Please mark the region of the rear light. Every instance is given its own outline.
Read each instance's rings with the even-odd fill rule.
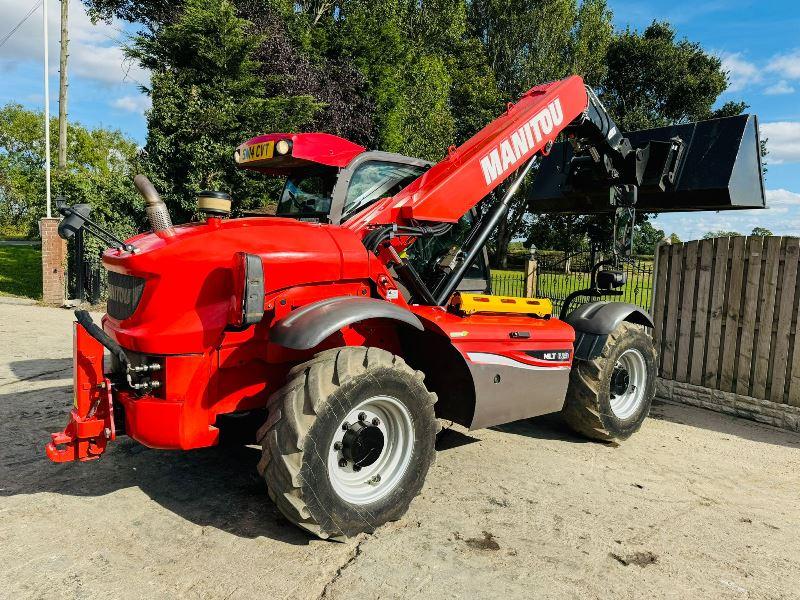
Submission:
[[[288,154],[291,150],[292,144],[291,140],[283,139],[278,141],[277,141],[275,145],[275,149],[276,153],[280,155],[284,155]]]
[[[234,255],[233,276],[234,292],[232,298],[229,322],[238,327],[246,327],[260,322],[264,314],[264,282],[263,265],[261,256],[239,252]]]

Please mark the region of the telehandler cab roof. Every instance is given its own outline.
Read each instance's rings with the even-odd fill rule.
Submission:
[[[271,133],[255,137],[237,147],[234,155],[236,162],[240,167],[274,175],[286,175],[301,168],[317,165],[345,168],[356,156],[366,151],[366,148],[338,136],[325,133]]]

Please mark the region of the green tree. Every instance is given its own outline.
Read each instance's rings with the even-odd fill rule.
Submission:
[[[120,235],[128,236],[135,232],[144,219],[144,207],[131,182],[138,167],[136,143],[117,130],[102,128],[89,129],[73,121],[68,130],[68,161],[66,170],[52,170],[52,197],[63,196],[69,203],[86,202],[92,206],[94,218]],[[43,116],[42,112],[28,110],[17,104],[8,104],[0,109],[0,229],[8,233],[32,236],[36,234],[38,220],[46,214],[44,167],[45,158]],[[54,162],[57,150],[57,140],[51,138],[50,155]],[[57,119],[53,119],[50,126],[54,131],[57,127]]]
[[[715,103],[728,86],[728,78],[719,58],[706,52],[697,42],[676,38],[675,30],[669,23],[655,21],[642,32],[627,29],[614,37],[607,50],[607,74],[600,87],[602,100],[621,128],[626,131],[650,128],[717,117],[739,114],[748,106],[740,102],[729,102],[714,110]]]
[[[634,230],[634,238],[633,253],[639,255],[653,255],[658,244],[665,239],[665,234],[663,230],[657,229],[648,221],[643,221],[636,224]]]
[[[141,33],[127,53],[152,72],[152,108],[148,113],[148,134],[145,148],[147,171],[179,221],[188,220],[194,212],[196,193],[203,189],[221,189],[232,194],[239,208],[261,205],[274,189],[268,178],[237,168],[233,160],[233,150],[237,145],[261,132],[282,130],[295,131],[302,130],[311,123],[321,105],[311,96],[268,95],[253,58],[253,49],[259,47],[262,40],[250,31],[251,23],[236,16],[234,6],[226,0],[187,0],[178,19],[152,33]]]
[[[613,32],[610,13],[604,0],[586,0],[580,4],[574,0],[541,0],[537,2],[522,0],[475,0],[469,3],[469,31],[483,46],[498,89],[498,115],[504,103],[513,101],[535,84],[562,78],[570,74],[581,74],[589,84],[598,84],[604,77],[606,48],[611,41]],[[529,242],[546,246],[586,239],[585,218],[559,217],[535,217],[529,213],[523,188],[509,206],[508,218],[501,222],[492,240],[491,260],[494,266],[501,268],[506,266],[508,244],[528,231]]]
[[[774,235],[772,231],[763,227],[757,226],[752,229],[751,236],[770,236]]]
[[[440,160],[456,136],[457,124],[451,110],[451,89],[465,80],[453,76],[457,50],[461,47],[465,23],[463,0],[431,0],[423,2],[410,2],[406,0],[385,0],[378,3],[367,0],[342,0],[322,18],[315,18],[312,36],[325,36],[325,44],[328,56],[337,56],[351,63],[366,79],[366,92],[374,104],[374,146],[387,151],[399,152],[432,160]]]
[[[720,237],[737,237],[743,235],[740,233],[735,231],[717,230],[706,232],[702,237],[702,239],[710,239]],[[758,235],[757,233],[753,235]]]

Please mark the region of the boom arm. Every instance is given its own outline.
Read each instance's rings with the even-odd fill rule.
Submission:
[[[538,152],[542,151],[569,125],[584,113],[588,104],[587,91],[580,76],[573,76],[566,79],[534,87],[526,93],[501,116],[489,124],[459,147],[451,149],[447,156],[394,197],[383,199],[346,223],[347,227],[363,232],[377,225],[410,225],[415,221],[456,222]]]
[[[532,88],[517,103],[458,148],[451,149],[447,157],[393,197],[380,200],[371,208],[347,222],[345,226],[362,233],[365,247],[380,254],[385,262],[398,268],[397,273],[414,293],[415,300],[430,304],[445,304],[496,226],[506,216],[509,201],[534,164],[534,156],[548,154],[560,133],[566,132],[576,154],[569,168],[592,174],[595,179],[592,185],[609,187],[620,194],[630,186],[633,200],[647,161],[647,153],[633,147],[618,129],[593,91],[585,87],[581,77],[573,77]],[[473,228],[464,244],[457,251],[458,260],[432,290],[428,290],[409,263],[398,255],[418,236],[437,235],[459,219],[515,172],[516,178],[503,197]]]

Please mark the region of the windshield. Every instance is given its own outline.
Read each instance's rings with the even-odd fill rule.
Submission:
[[[284,186],[278,205],[276,214],[282,216],[304,216],[326,218],[330,212],[332,195],[335,179],[335,174],[320,172],[297,174],[288,178]]]
[[[343,221],[362,209],[380,199],[392,196],[407,186],[424,172],[426,168],[422,166],[410,165],[391,162],[371,161],[362,164],[353,173],[343,208]]]

